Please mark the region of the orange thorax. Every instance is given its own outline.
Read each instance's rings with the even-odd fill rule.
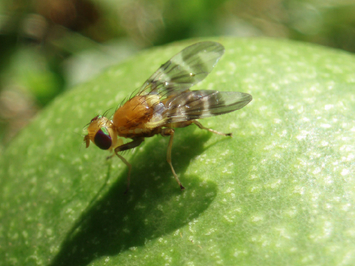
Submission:
[[[122,136],[130,135],[134,134],[139,135],[145,131],[146,127],[146,123],[149,121],[153,114],[153,109],[151,105],[147,101],[145,96],[136,96],[128,101],[115,112],[113,119],[113,123],[119,135]]]

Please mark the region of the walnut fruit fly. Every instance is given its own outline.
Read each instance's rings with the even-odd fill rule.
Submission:
[[[100,115],[93,118],[87,127],[88,133],[84,138],[87,148],[91,141],[103,150],[115,151],[109,158],[115,154],[128,166],[127,191],[130,185],[131,165],[119,152],[134,148],[140,145],[146,137],[151,137],[157,134],[170,137],[167,152],[167,161],[177,182],[182,190],[184,189],[172,165],[171,156],[175,128],[181,128],[194,124],[200,128],[222,136],[232,136],[231,132],[226,134],[205,127],[195,119],[204,118],[228,113],[242,108],[252,100],[252,96],[246,93],[209,90],[199,90],[191,91],[189,88],[201,81],[210,73],[224,52],[224,47],[216,42],[205,41],[197,43],[187,47],[173,57],[159,68],[142,86],[136,94],[115,111],[112,120]],[[129,138],[133,140],[125,144],[117,137]]]

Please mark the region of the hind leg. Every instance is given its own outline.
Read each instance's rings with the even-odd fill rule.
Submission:
[[[196,120],[192,120],[192,124],[193,123],[199,127],[201,129],[203,129],[213,133],[216,134],[224,136],[228,136],[232,137],[232,133],[224,133],[208,128],[204,127],[201,123]]]

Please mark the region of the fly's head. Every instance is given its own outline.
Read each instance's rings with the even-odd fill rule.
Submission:
[[[89,147],[91,141],[97,146],[101,149],[106,150],[111,149],[115,147],[117,142],[117,134],[114,129],[114,127],[111,121],[107,118],[103,116],[99,115],[92,119],[87,129],[88,133],[84,138],[85,144],[86,142],[86,147]]]

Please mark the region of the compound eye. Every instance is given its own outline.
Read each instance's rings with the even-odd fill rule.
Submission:
[[[106,127],[101,127],[97,132],[94,138],[94,143],[101,149],[102,149],[106,150],[110,148],[112,144],[112,139]]]

